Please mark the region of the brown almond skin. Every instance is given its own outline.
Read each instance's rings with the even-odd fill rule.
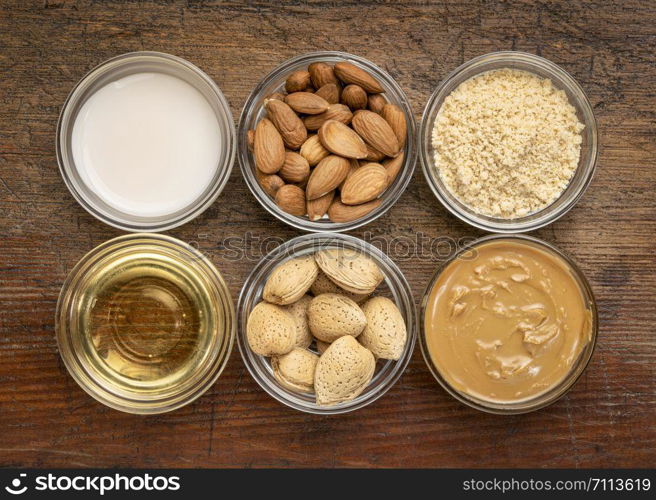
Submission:
[[[393,130],[384,118],[379,114],[366,110],[360,110],[355,113],[351,124],[356,132],[371,146],[385,155],[390,157],[394,157],[399,153],[400,147],[398,140]]]
[[[339,84],[339,82],[332,67],[328,64],[323,62],[317,62],[309,65],[308,68],[313,86],[318,89],[325,85],[330,83]]]
[[[346,125],[336,120],[327,120],[318,131],[318,135],[322,145],[328,150],[337,155],[347,158],[361,159],[366,157],[368,153],[366,146],[360,135],[359,135],[352,129]]]
[[[407,125],[405,116],[402,110],[397,106],[393,104],[386,104],[382,110],[381,115],[388,123],[396,135],[400,148],[405,146],[407,134]]]
[[[353,221],[363,217],[381,205],[382,201],[378,199],[359,205],[346,205],[341,202],[339,198],[335,198],[328,210],[329,219],[333,222],[340,223],[344,223]]]
[[[388,179],[387,170],[381,164],[375,163],[368,163],[355,170],[346,180],[341,190],[341,201],[346,205],[357,205],[368,202],[377,198],[388,186]]]
[[[336,120],[347,125],[351,122],[353,115],[349,107],[339,103],[337,104],[331,104],[327,110],[321,114],[306,116],[303,120],[303,122],[308,131],[312,131],[319,130],[324,123],[329,120]]]
[[[302,121],[290,106],[283,101],[277,99],[265,100],[265,107],[269,118],[279,132],[283,140],[285,146],[290,149],[295,150],[299,148],[307,138],[307,131]]]
[[[324,148],[319,139],[318,135],[315,134],[308,137],[301,147],[299,152],[308,162],[311,167],[316,166],[319,162],[330,154],[328,150]]]
[[[349,160],[340,156],[334,155],[330,155],[323,159],[314,169],[311,174],[307,184],[306,195],[308,200],[314,200],[337,188],[348,174],[350,166]]]
[[[394,158],[390,158],[383,161],[382,165],[386,168],[388,177],[388,186],[392,184],[398,175],[402,168],[404,164],[404,154],[402,151],[399,155]]]
[[[334,198],[335,194],[335,190],[333,190],[328,193],[320,197],[313,200],[308,200],[306,204],[307,214],[311,221],[318,221],[326,214],[328,209]]]
[[[328,109],[329,103],[324,99],[316,94],[309,92],[294,92],[286,96],[285,101],[292,109],[298,113],[314,115],[322,113]]]
[[[350,164],[349,171],[346,177],[339,186],[338,189],[341,191],[348,177],[352,175],[354,171],[361,167],[360,162],[361,161],[354,159],[350,159]]]
[[[340,102],[341,89],[339,85],[333,83],[329,83],[324,85],[314,93],[326,100],[330,104],[336,104]]]
[[[286,95],[281,92],[275,92],[271,94],[265,99],[274,99],[282,101],[284,101]]]
[[[385,97],[380,94],[371,94],[368,98],[368,104],[367,106],[370,111],[380,114],[387,103]]]
[[[370,162],[380,162],[385,158],[385,154],[384,154],[370,146],[371,145],[367,144],[368,155],[364,159]]]
[[[285,154],[285,161],[282,167],[278,173],[278,175],[288,183],[302,183],[309,177],[310,171],[310,167],[308,161],[301,155],[295,152],[287,151]]]
[[[285,88],[288,93],[297,92],[302,91],[308,88],[311,84],[311,80],[309,72],[306,70],[297,70],[290,74],[287,79],[285,84]]]
[[[364,109],[367,107],[368,100],[368,96],[366,92],[360,86],[353,84],[348,84],[343,90],[341,96],[341,102],[346,105],[353,110]]]
[[[256,169],[256,177],[260,185],[267,194],[273,198],[275,198],[277,192],[285,183],[281,177],[275,174],[265,174]]]
[[[262,173],[271,174],[278,172],[284,163],[285,157],[285,150],[283,140],[275,125],[269,120],[264,118],[256,125],[254,144],[254,155],[256,166]]]
[[[363,88],[366,92],[375,94],[384,92],[383,88],[377,80],[365,70],[349,62],[339,62],[335,64],[334,71],[335,75],[343,82],[347,84],[354,84]]]
[[[305,192],[299,187],[292,184],[286,184],[278,189],[275,198],[275,202],[281,209],[290,214],[301,217],[306,214],[305,197]]]

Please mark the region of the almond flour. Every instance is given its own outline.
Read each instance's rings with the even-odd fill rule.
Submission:
[[[473,211],[483,215],[511,219],[521,217],[543,209],[555,201],[567,186],[578,167],[584,126],[578,119],[574,108],[563,91],[555,88],[551,81],[525,71],[510,69],[499,69],[483,73],[460,84],[445,100],[435,120],[432,137],[436,170],[449,191]]]

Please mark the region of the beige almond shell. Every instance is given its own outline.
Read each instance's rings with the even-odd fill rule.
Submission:
[[[307,310],[308,325],[313,336],[325,342],[332,342],[341,336],[348,335],[356,337],[363,331],[366,321],[364,314],[358,305],[354,301],[343,295],[339,294],[326,293],[313,298]]]
[[[296,333],[294,320],[290,313],[281,307],[265,302],[260,302],[253,309],[249,315],[247,322],[247,338],[250,348],[257,354],[264,356],[280,355],[288,353],[295,346]]]
[[[363,332],[358,338],[359,342],[379,358],[393,360],[398,360],[402,355],[407,339],[406,325],[404,319],[395,303],[387,297],[372,297],[361,307],[368,321]]]
[[[303,348],[296,347],[288,353],[271,359],[271,365],[274,376],[282,386],[292,391],[299,392],[313,392],[314,382],[314,377],[319,356],[314,353]]]
[[[271,272],[264,286],[263,295],[264,300],[271,303],[281,305],[287,305],[295,302],[300,299],[308,290],[318,275],[318,267],[312,255],[290,259],[280,264]]]
[[[361,345],[353,336],[343,336],[332,343],[320,357],[316,367],[314,383],[317,404],[323,406],[330,406],[354,399],[362,393],[373,377],[375,369],[375,359],[372,353]]]
[[[341,294],[359,304],[366,300],[369,296],[369,294],[359,294],[348,291],[340,287],[330,279],[328,277],[324,272],[320,270],[318,275],[314,282],[310,288],[311,293],[315,296],[328,293],[337,294]]]
[[[286,306],[283,306],[292,316],[294,318],[296,334],[295,341],[295,346],[298,347],[305,348],[309,347],[312,342],[313,338],[310,331],[307,318],[307,310],[313,298],[312,296],[306,294],[295,302]]]
[[[334,282],[342,288],[348,291],[359,294],[371,294],[383,280],[384,276],[376,263],[370,258],[355,250],[340,248],[329,248],[315,253],[315,259],[320,269]]]

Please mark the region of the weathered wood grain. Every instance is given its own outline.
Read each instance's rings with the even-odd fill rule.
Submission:
[[[406,1],[217,2],[41,1],[4,0],[0,7],[0,427],[0,466],[164,466],[455,467],[521,466],[534,467],[653,466],[656,462],[656,291],[656,265],[653,246],[656,233],[656,4],[648,1]],[[387,395],[369,407],[349,415],[321,418],[289,410],[266,395],[247,374],[236,349],[220,382],[195,403],[171,414],[144,418],[109,410],[88,397],[66,373],[57,351],[53,328],[56,297],[66,274],[86,251],[121,232],[99,223],[76,204],[59,176],[54,151],[55,129],[59,109],[70,89],[86,71],[115,54],[142,49],[170,52],[196,63],[221,85],[236,118],[248,94],[261,77],[285,59],[312,50],[339,49],[366,57],[390,72],[407,92],[418,121],[431,91],[448,72],[470,58],[493,50],[518,49],[546,56],[573,74],[587,91],[599,121],[603,148],[597,174],[586,195],[571,213],[535,234],[558,245],[580,262],[598,298],[601,326],[598,347],[588,370],[567,397],[551,407],[530,415],[505,417],[482,414],[458,404],[434,383],[417,350],[404,376]],[[234,263],[223,243],[227,237],[291,238],[299,233],[271,218],[250,195],[236,166],[225,192],[203,216],[169,234],[198,244],[225,274],[234,298],[254,262],[250,257]],[[448,215],[431,194],[418,169],[407,191],[387,216],[351,234],[361,237],[470,236],[480,234]],[[418,299],[439,259],[435,256],[405,258],[396,256]],[[257,256],[258,241],[248,244]]]

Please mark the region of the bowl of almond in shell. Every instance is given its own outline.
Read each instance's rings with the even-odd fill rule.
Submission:
[[[268,254],[257,264],[244,284],[239,298],[238,311],[238,346],[247,369],[259,385],[270,395],[283,404],[304,412],[318,414],[337,414],[350,412],[370,404],[385,394],[401,376],[412,355],[416,337],[416,314],[411,290],[401,271],[388,256],[370,244],[348,235],[329,233],[311,233],[290,240]]]

